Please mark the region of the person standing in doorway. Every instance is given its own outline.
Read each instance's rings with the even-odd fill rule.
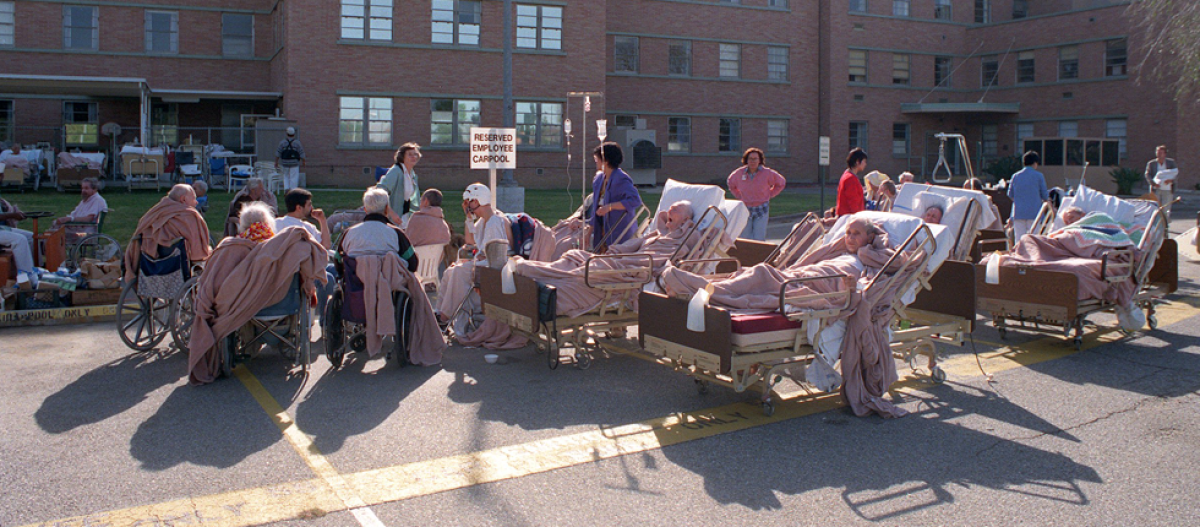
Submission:
[[[396,152],[394,156],[394,164],[379,181],[377,187],[389,193],[391,211],[397,214],[398,218],[392,218],[393,222],[399,225],[401,217],[409,213],[412,209],[413,202],[419,200],[418,178],[414,170],[415,166],[422,157],[419,145],[414,142],[409,142],[402,145]]]
[[[743,166],[735,170],[728,176],[727,183],[729,189],[735,198],[742,201],[749,210],[750,216],[749,221],[741,234],[742,238],[761,241],[765,240],[769,213],[769,202],[786,188],[786,180],[777,172],[765,166],[765,155],[761,149],[753,147],[746,150],[742,157]]]
[[[1175,160],[1167,157],[1167,148],[1164,144],[1156,147],[1156,157],[1147,163],[1144,176],[1152,192],[1156,195],[1163,210],[1165,216],[1168,221],[1171,203],[1174,198],[1173,193],[1173,187],[1177,177],[1178,170]]]
[[[1034,151],[1028,151],[1023,156],[1024,168],[1012,176],[1007,193],[1013,202],[1010,218],[1013,231],[1013,243],[1019,242],[1024,235],[1028,233],[1041,208],[1042,204],[1049,201],[1049,194],[1044,175],[1037,170],[1040,164],[1040,155]]]
[[[864,171],[867,165],[868,155],[860,148],[853,148],[847,156],[847,169],[840,178],[837,191],[837,203],[833,213],[834,218],[855,213],[865,210],[865,202],[864,189],[858,178],[858,174]]]
[[[275,159],[276,165],[280,167],[282,172],[284,189],[286,191],[299,187],[299,177],[300,169],[306,162],[305,152],[300,140],[296,138],[296,131],[295,127],[290,126],[285,129],[286,137],[278,145]]]

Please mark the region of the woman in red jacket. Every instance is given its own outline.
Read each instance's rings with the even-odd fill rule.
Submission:
[[[835,217],[852,214],[865,210],[864,189],[857,175],[866,169],[868,156],[861,148],[853,148],[847,156],[847,169],[840,178],[837,193],[837,204],[834,211]]]

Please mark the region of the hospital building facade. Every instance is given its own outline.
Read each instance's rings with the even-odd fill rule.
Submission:
[[[723,181],[751,145],[766,150],[768,163],[794,182],[816,182],[819,172],[818,137],[830,137],[830,180],[837,181],[846,151],[857,146],[869,152],[871,169],[928,175],[939,161],[939,133],[964,135],[975,171],[994,160],[1035,147],[1058,162],[1068,178],[1088,162],[1104,174],[1117,164],[1141,170],[1157,144],[1166,144],[1183,169],[1182,183],[1193,186],[1200,128],[1179,116],[1186,113],[1164,81],[1139,73],[1141,39],[1124,0],[513,0],[513,93],[518,142],[517,182],[530,187],[577,187],[590,168],[597,119],[607,119],[609,139],[624,142],[628,167],[661,184],[667,177],[702,183]],[[494,0],[137,0],[81,2],[62,0],[0,0],[0,142],[47,143],[60,150],[107,151],[148,134],[152,144],[220,144],[233,151],[254,152],[255,126],[279,117],[296,124],[307,155],[307,184],[364,187],[403,142],[422,145],[421,185],[458,189],[487,175],[469,168],[468,129],[503,125],[503,2]],[[943,157],[959,175],[966,161],[950,147]]]

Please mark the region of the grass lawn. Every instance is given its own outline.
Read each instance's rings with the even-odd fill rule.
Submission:
[[[165,187],[162,192],[143,190],[127,192],[122,189],[113,189],[103,195],[110,209],[103,231],[112,236],[124,245],[129,240],[140,217],[166,193]],[[580,204],[580,194],[576,191],[526,189],[525,199],[526,212],[550,226],[572,213]],[[76,206],[80,198],[79,193],[59,193],[52,190],[43,190],[38,192],[5,192],[2,197],[16,204],[24,211],[50,211],[59,216],[65,216]],[[314,206],[324,209],[327,215],[341,209],[353,209],[361,206],[361,193],[356,191],[314,189]],[[785,192],[772,201],[772,217],[814,211],[818,208],[818,196],[804,193]],[[210,230],[216,233],[222,233],[225,212],[233,194],[218,190],[209,192],[209,210],[206,217]],[[462,228],[464,216],[459,203],[461,190],[445,191],[447,199],[444,207],[447,221],[456,231]],[[656,192],[642,192],[642,198],[648,208],[655,209],[661,195]],[[39,223],[44,230],[53,221],[47,217]],[[32,229],[32,222],[24,221],[21,228]],[[281,194],[278,198],[280,207],[284,207]]]

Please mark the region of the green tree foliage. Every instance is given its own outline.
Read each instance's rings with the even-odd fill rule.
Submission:
[[[1141,0],[1132,3],[1129,9],[1133,18],[1139,22],[1141,33],[1140,58],[1137,69],[1168,83],[1180,97],[1195,94],[1200,85],[1200,2],[1193,0]]]

